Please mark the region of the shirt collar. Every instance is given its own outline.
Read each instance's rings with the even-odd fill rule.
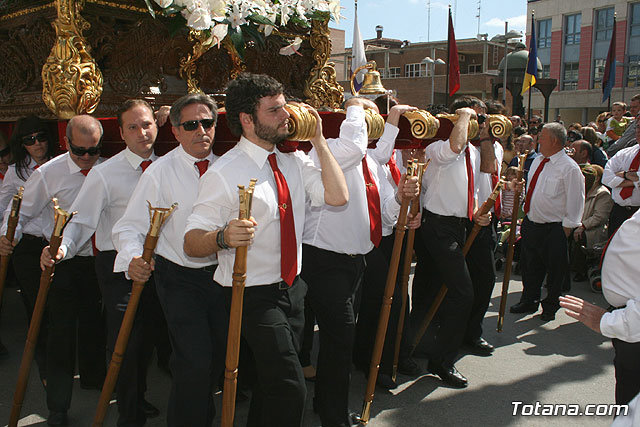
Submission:
[[[242,150],[261,170],[264,166],[268,156],[273,153],[279,153],[279,151],[274,149],[274,150],[270,152],[261,147],[242,136],[238,144],[238,148]]]
[[[124,154],[125,158],[134,170],[138,168],[143,161],[148,160],[154,161],[157,160],[157,157],[153,151],[149,158],[145,159],[131,151],[128,147],[125,147]]]
[[[194,163],[205,160],[209,160],[209,164],[211,164],[213,160],[214,156],[212,149],[211,151],[207,157],[200,159],[194,157],[187,153],[184,149],[180,143],[177,148],[178,152],[180,156],[191,164],[193,165]]]
[[[556,153],[549,157],[549,161],[550,159],[551,163],[555,163],[561,159],[565,156],[567,156],[568,157],[564,149],[565,148],[563,148]],[[543,158],[544,160],[544,155]]]
[[[66,159],[70,174],[78,173],[82,170],[81,169],[72,159],[69,152],[68,151],[65,155],[67,156],[67,159]]]

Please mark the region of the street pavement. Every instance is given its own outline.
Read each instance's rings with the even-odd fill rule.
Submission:
[[[515,401],[523,405],[578,404],[583,411],[588,404],[614,404],[614,384],[613,351],[610,341],[571,319],[561,309],[553,322],[543,323],[539,318],[539,313],[531,315],[514,315],[507,312],[502,333],[496,333],[496,327],[502,279],[498,278],[490,307],[484,322],[484,337],[497,348],[491,357],[480,357],[462,352],[456,366],[469,380],[469,387],[462,390],[447,387],[437,377],[427,374],[415,379],[398,375],[399,388],[389,392],[377,388],[371,411],[370,427],[417,426],[604,426],[611,424],[612,416],[513,416]],[[0,336],[10,352],[9,358],[0,362],[0,427],[7,424],[12,404],[15,385],[26,334],[25,312],[16,288],[6,288],[4,294],[0,325]],[[37,368],[34,364],[21,415],[21,425],[45,426],[47,413],[45,393],[37,378]],[[160,416],[147,421],[146,427],[166,426],[166,410],[171,378],[156,367],[155,360],[149,372],[147,399],[160,409]],[[76,380],[69,419],[72,426],[90,426],[100,392],[96,390],[82,390]],[[366,383],[362,373],[353,372],[350,398],[350,409],[360,412]],[[587,282],[573,283],[571,293],[603,307],[608,306],[601,295],[592,293]],[[320,426],[319,417],[311,411],[314,384],[308,383],[308,396],[304,427]],[[522,288],[519,276],[513,276],[507,307],[518,302]],[[245,425],[248,402],[239,402],[235,426]],[[117,408],[112,403],[104,426],[116,426]],[[220,414],[221,393],[215,397],[215,406]],[[415,359],[426,372],[427,359]],[[220,425],[219,414],[213,424]]]

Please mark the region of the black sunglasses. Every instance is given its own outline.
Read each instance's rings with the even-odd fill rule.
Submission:
[[[177,125],[183,127],[187,131],[193,131],[197,129],[199,124],[202,124],[203,129],[208,130],[214,125],[215,121],[213,118],[208,118],[210,119],[192,120],[186,121]]]
[[[43,142],[47,142],[48,140],[47,134],[44,132],[39,132],[35,135],[31,135],[23,136],[21,140],[23,145],[28,146],[34,145],[37,141]]]
[[[72,153],[77,156],[80,157],[84,156],[85,154],[89,154],[89,156],[95,156],[100,154],[102,142],[101,140],[96,146],[88,148],[78,147],[73,145],[69,139],[69,148]]]

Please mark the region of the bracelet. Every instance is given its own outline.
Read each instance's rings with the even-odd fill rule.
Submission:
[[[398,197],[398,193],[396,192],[394,196],[395,200],[396,201],[398,205],[402,205],[402,203],[401,198]]]
[[[221,249],[229,249],[230,247],[225,243],[224,236],[224,232],[227,228],[227,224],[225,224],[218,232],[216,236],[216,242],[217,246]]]
[[[623,171],[623,178],[624,180],[628,180],[628,178],[626,176],[626,171]]]

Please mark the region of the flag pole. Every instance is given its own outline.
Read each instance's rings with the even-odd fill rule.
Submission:
[[[529,82],[529,91],[528,104],[527,119],[527,123],[530,122],[531,118],[531,95],[532,89],[531,82]]]
[[[445,101],[445,106],[449,109],[449,80],[451,72],[451,59],[450,42],[449,31],[448,29],[447,46],[447,59],[448,57],[447,64],[447,71],[445,89],[446,94]],[[451,17],[451,5],[449,5],[449,20]],[[451,114],[456,113],[454,112],[450,112]],[[435,71],[435,64],[434,69]]]

